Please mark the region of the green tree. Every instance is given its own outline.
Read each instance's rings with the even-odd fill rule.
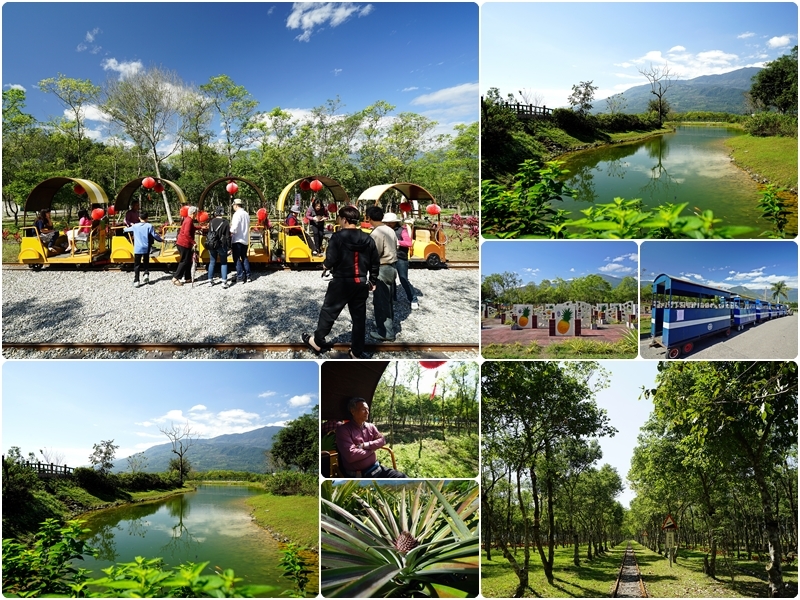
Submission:
[[[274,437],[272,447],[269,452],[273,459],[277,459],[283,464],[290,467],[296,467],[300,472],[307,473],[315,469],[319,460],[319,405],[313,407],[311,414],[304,414],[293,420]]]
[[[38,176],[42,167],[41,158],[45,149],[46,134],[36,127],[36,118],[24,112],[26,95],[24,90],[10,89],[2,92],[3,105],[2,126],[2,194],[5,213],[13,216],[15,225],[18,225],[18,217],[19,207],[23,202],[32,187],[39,181]]]
[[[572,108],[578,112],[583,115],[587,114],[593,107],[594,95],[599,86],[592,86],[593,81],[582,82],[572,86],[572,93],[568,98],[568,102]]]
[[[666,63],[663,67],[653,67],[652,62],[648,68],[640,68],[639,71],[648,81],[651,87],[651,92],[655,97],[656,107],[654,111],[658,116],[658,122],[659,128],[662,126],[663,118],[669,111],[664,109],[667,106],[665,97],[668,91],[675,83],[675,76]]]
[[[797,113],[798,107],[798,46],[795,46],[790,53],[766,64],[753,78],[753,82],[750,92],[751,97],[757,102],[767,107],[774,107],[779,113]]]
[[[785,281],[779,281],[781,282],[776,282],[771,285],[770,289],[772,293],[771,297],[779,303],[781,298],[788,300],[789,289]]]
[[[606,103],[609,114],[614,115],[618,114],[623,112],[627,106],[627,102],[622,93],[618,93],[606,98]]]
[[[99,444],[93,444],[93,453],[89,456],[89,460],[92,465],[97,468],[98,472],[104,475],[110,473],[114,465],[115,454],[119,446],[113,444],[114,440],[101,441]]]

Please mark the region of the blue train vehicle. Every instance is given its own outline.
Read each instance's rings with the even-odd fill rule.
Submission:
[[[734,295],[726,291],[661,274],[653,281],[653,296],[651,322],[652,345],[660,345],[666,348],[668,358],[677,358],[683,354],[689,354],[694,348],[694,343],[702,338],[717,334],[729,335],[733,324]]]
[[[749,298],[736,295],[733,298],[733,324],[739,332],[747,325],[755,325],[757,316],[756,311],[756,300]]]

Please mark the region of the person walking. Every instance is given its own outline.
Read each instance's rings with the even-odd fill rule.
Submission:
[[[317,355],[330,348],[325,341],[340,313],[347,305],[352,321],[350,359],[370,358],[364,352],[366,324],[366,302],[370,291],[375,289],[379,273],[379,257],[374,240],[360,229],[360,213],[354,206],[346,206],[339,210],[337,219],[340,229],[330,238],[323,266],[334,275],[328,286],[320,312],[317,328],[313,335],[304,332],[301,337],[306,346]]]
[[[419,308],[418,300],[415,291],[408,278],[409,268],[409,251],[413,244],[408,229],[394,213],[386,213],[383,219],[383,223],[393,229],[397,238],[397,260],[395,267],[402,287],[406,294],[411,309],[415,310]],[[395,289],[395,300],[398,292]]]
[[[215,210],[215,216],[209,224],[206,240],[206,246],[209,252],[209,257],[208,274],[207,278],[210,286],[214,286],[213,276],[217,260],[220,262],[221,278],[223,284],[223,289],[228,289],[230,286],[227,279],[228,268],[227,261],[227,257],[230,246],[230,224],[224,215],[224,210],[222,206],[217,206]]]
[[[163,242],[163,240],[148,221],[149,215],[145,210],[138,214],[140,222],[131,226],[125,228],[124,232],[133,234],[134,248],[134,277],[133,286],[136,288],[140,287],[140,273],[141,265],[144,264],[144,285],[149,284],[149,261],[150,253],[153,241]]]
[[[189,206],[187,210],[187,215],[183,220],[177,236],[176,245],[180,255],[180,260],[171,283],[177,286],[182,286],[186,275],[190,273],[192,261],[193,248],[195,244],[195,237],[196,229],[194,223],[194,218],[198,211],[197,207]]]
[[[373,229],[371,236],[375,243],[379,256],[380,264],[378,281],[373,298],[374,313],[377,331],[370,331],[370,337],[379,341],[395,341],[394,322],[394,301],[397,273],[395,266],[397,259],[397,238],[393,229],[383,224],[384,212],[380,206],[374,205],[366,209],[366,216]]]
[[[234,213],[230,222],[231,244],[232,254],[236,270],[236,281],[244,284],[251,279],[251,272],[248,258],[249,238],[249,233],[250,227],[249,216],[243,205],[243,200],[236,198],[233,202]]]

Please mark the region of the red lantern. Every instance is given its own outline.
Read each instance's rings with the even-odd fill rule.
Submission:
[[[336,203],[332,202],[327,207],[328,212],[332,214],[338,213],[337,212],[337,207]]]
[[[79,196],[85,194],[85,190],[84,189],[81,185],[77,184],[76,184],[73,189],[74,193]]]
[[[156,182],[154,178],[148,176],[142,180],[142,186],[148,189],[153,189],[156,184]]]
[[[307,191],[311,189],[310,182],[306,180],[302,180],[300,184],[300,189],[303,191]]]
[[[400,211],[406,213],[412,212],[413,208],[410,202],[405,201],[400,204]]]
[[[199,222],[203,223],[207,222],[209,218],[209,214],[208,213],[204,211],[200,211],[199,213],[198,220]]]
[[[259,208],[257,212],[257,217],[258,221],[265,221],[267,216],[267,212],[265,208]]]
[[[426,209],[426,212],[430,215],[439,215],[441,211],[440,207],[434,203],[433,204],[429,204]]]
[[[424,368],[429,369],[435,369],[445,364],[448,361],[420,361],[420,365]]]
[[[93,220],[100,220],[104,217],[105,213],[105,211],[101,208],[95,208],[94,210],[93,208],[91,215]]]
[[[180,209],[180,216],[183,217],[187,217],[188,215],[188,206],[182,206]]]
[[[162,183],[157,181],[153,189],[155,193],[162,193],[165,189]]]
[[[310,184],[311,191],[318,192],[323,189],[323,184],[318,180],[314,179]]]
[[[226,189],[227,191],[231,196],[237,193],[239,188],[237,184],[235,182],[231,181],[231,182],[227,184]]]
[[[108,211],[109,216],[115,216],[116,212],[115,208],[112,204],[112,206],[109,206]]]

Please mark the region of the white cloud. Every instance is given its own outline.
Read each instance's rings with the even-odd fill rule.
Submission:
[[[737,39],[746,39],[754,36],[755,34],[752,32],[746,32],[737,36]]]
[[[290,406],[295,407],[304,406],[310,404],[314,398],[314,394],[305,394],[301,395],[296,395],[290,398],[289,403]]]
[[[272,426],[285,427],[288,422],[287,420],[283,420],[281,421],[277,421],[268,423],[264,426]]]
[[[782,48],[790,45],[793,36],[787,35],[777,36],[770,39],[767,43],[768,47],[773,49],[778,48]]]
[[[627,267],[618,263],[613,262],[600,267],[599,268],[600,271],[606,273],[627,273],[635,271],[632,267]]]
[[[207,410],[207,406],[200,404],[198,404],[189,409],[190,412],[200,411]]]
[[[258,395],[259,398],[266,398],[271,397],[276,395],[277,393],[276,391],[268,390]]]
[[[679,52],[683,52],[687,49],[681,45],[677,45],[672,48],[668,51],[670,53]]]
[[[82,107],[82,116],[84,120],[89,121],[109,122],[110,118],[108,114],[101,110],[101,108],[97,105],[90,104]],[[70,109],[65,109],[63,112],[64,117],[69,120],[74,119],[74,114]]]
[[[334,76],[338,76],[342,71],[342,69],[336,68],[337,69],[333,69],[332,73],[333,71]]]
[[[326,25],[333,28],[344,23],[353,16],[360,17],[369,15],[373,9],[373,5],[369,4],[363,6],[350,2],[337,3],[331,2],[318,3],[310,2],[297,2],[293,4],[292,11],[286,21],[286,28],[303,30],[295,39],[302,42],[308,42],[315,31],[322,29]]]
[[[410,86],[412,87],[407,87],[402,89],[401,92],[407,92],[414,91],[420,89],[416,86]]]
[[[571,267],[570,272],[575,272],[575,270],[576,269],[572,268]]]
[[[113,58],[103,59],[101,64],[102,68],[107,71],[109,70],[119,72],[119,79],[122,80],[133,75],[134,75],[143,69],[143,64],[139,61],[120,62]]]
[[[479,87],[477,83],[467,83],[456,86],[442,89],[432,93],[419,96],[410,101],[412,105],[435,105],[440,104],[455,105],[468,103],[475,106],[477,100],[479,91]]]
[[[4,83],[3,88],[20,90],[21,91],[25,92],[26,88],[23,86],[19,84],[5,84]]]
[[[85,41],[90,43],[94,42],[95,38],[100,31],[101,31],[100,28],[95,28],[91,31],[86,32]]]
[[[634,253],[626,254],[614,258],[611,262],[617,263],[618,262],[622,262],[626,260],[634,261],[638,260],[638,255]],[[606,259],[607,262],[610,259]]]

